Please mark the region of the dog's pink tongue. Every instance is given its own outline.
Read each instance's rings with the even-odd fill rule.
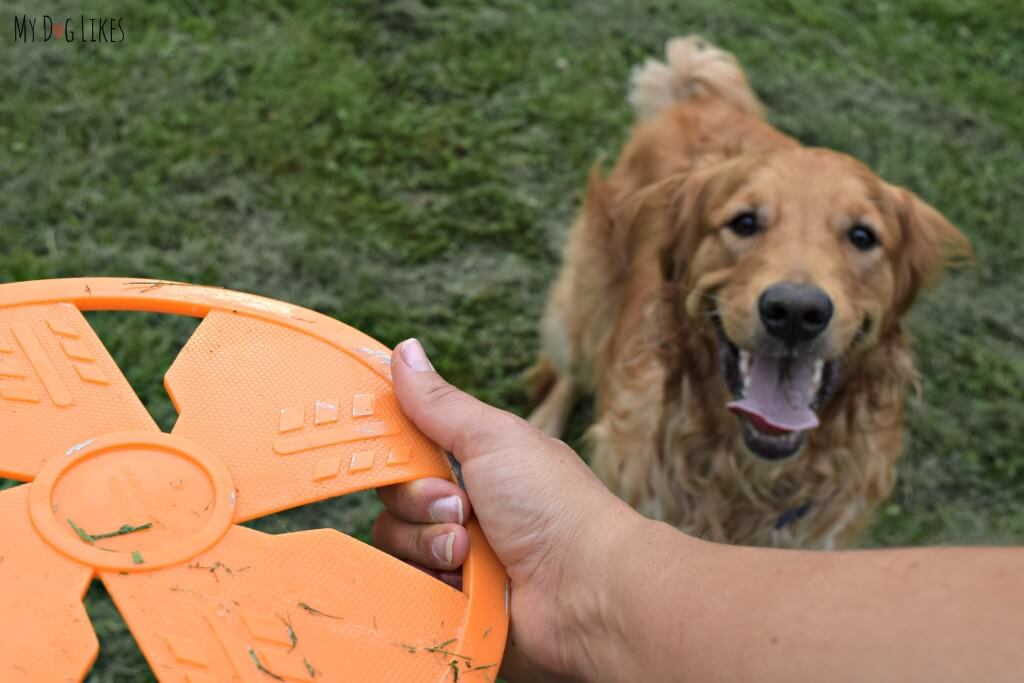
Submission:
[[[726,407],[735,412],[753,416],[769,426],[779,430],[800,431],[816,427],[819,423],[817,416],[809,407],[813,397],[814,360],[789,360],[785,375],[780,374],[783,359],[753,354],[749,371],[749,382],[743,399],[729,402]]]

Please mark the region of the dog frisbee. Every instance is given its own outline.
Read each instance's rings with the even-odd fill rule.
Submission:
[[[392,390],[389,349],[364,334],[313,311],[261,297],[174,282],[89,278],[0,284],[0,476],[31,482],[0,493],[0,681],[77,681],[86,677],[99,648],[81,600],[93,578],[103,582],[156,676],[161,682],[376,681],[399,682],[495,681],[508,630],[507,577],[474,521],[468,524],[471,542],[461,591],[332,528],[273,535],[238,526],[241,522],[346,493],[432,476],[454,478],[445,455],[404,417]],[[158,428],[80,311],[133,310],[199,317],[203,319],[166,374],[165,385],[180,416],[169,435]]]

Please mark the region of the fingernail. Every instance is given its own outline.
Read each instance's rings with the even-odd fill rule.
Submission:
[[[455,537],[454,531],[437,537],[432,541],[432,549],[435,556],[439,561],[446,565],[451,565],[453,556],[453,549]]]
[[[440,523],[450,523],[463,524],[463,504],[461,498],[455,495],[435,500],[431,505],[429,510],[432,521]]]
[[[411,338],[401,344],[400,351],[405,363],[413,369],[420,372],[433,371],[434,369],[421,344],[417,339]]]

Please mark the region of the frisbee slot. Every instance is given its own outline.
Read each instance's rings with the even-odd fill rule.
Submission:
[[[246,522],[242,525],[271,535],[326,529],[334,529],[369,543],[369,529],[382,508],[375,494],[370,491],[361,491],[347,495],[329,499],[268,515]]]
[[[99,654],[91,669],[109,670],[114,669],[127,680],[146,680],[150,674],[150,669],[128,626],[102,582],[98,579],[92,579],[83,601],[85,610],[99,640]],[[116,662],[116,667],[111,666],[111,662]]]
[[[163,383],[166,372],[200,323],[199,319],[189,317],[124,311],[91,311],[84,314],[131,386],[150,414],[163,431],[171,431],[178,418],[178,412]]]

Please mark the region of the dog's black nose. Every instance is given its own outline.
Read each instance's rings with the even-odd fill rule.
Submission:
[[[812,285],[787,282],[783,282],[771,286],[764,291],[758,301],[759,314],[763,324],[768,333],[784,342],[788,346],[813,339],[823,332],[830,322],[833,312],[833,304],[828,295],[821,289]]]

